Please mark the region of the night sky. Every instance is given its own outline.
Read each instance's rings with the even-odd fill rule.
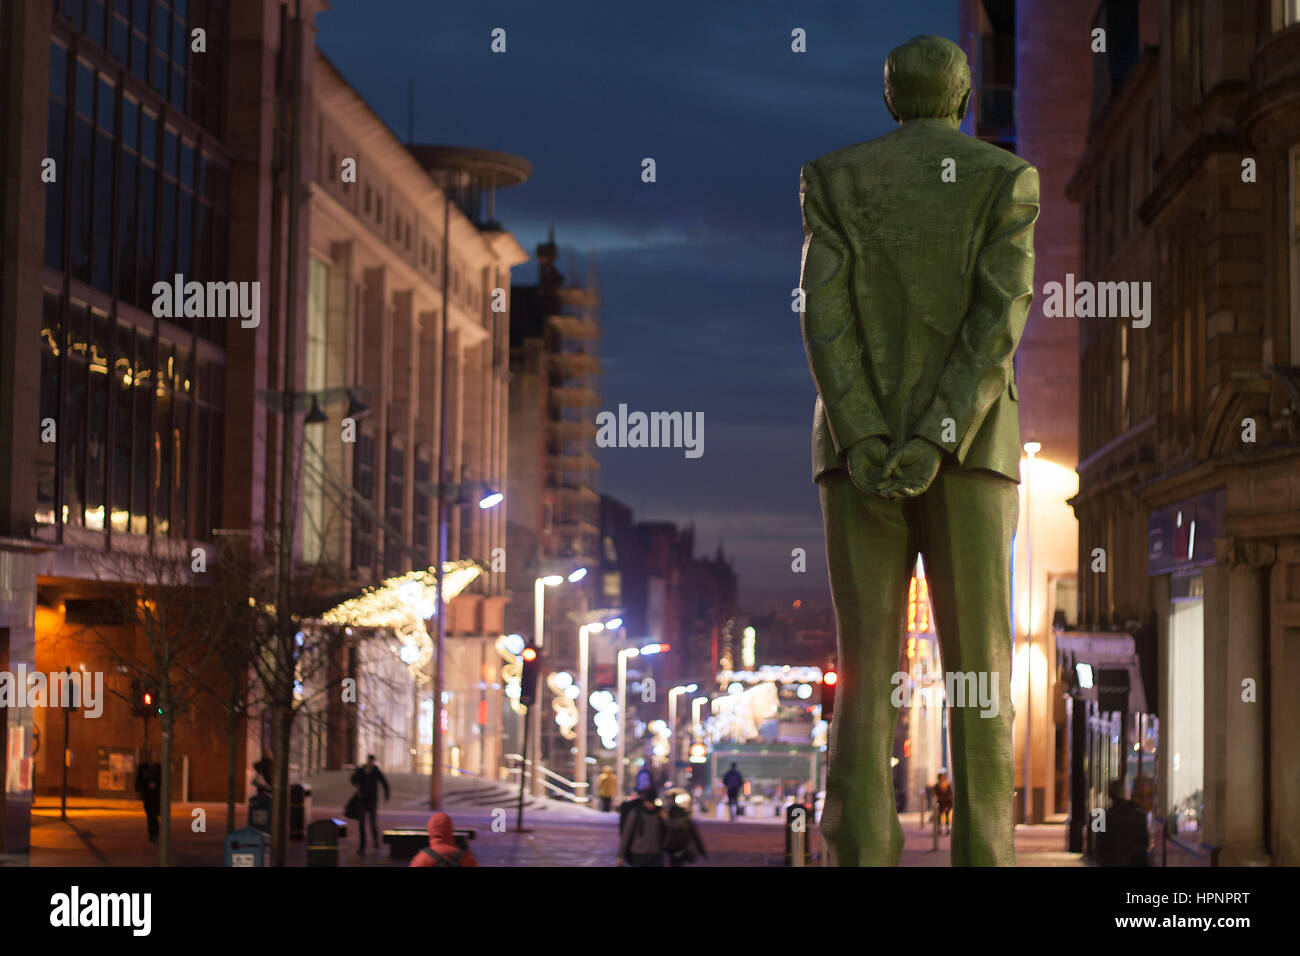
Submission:
[[[713,553],[721,539],[739,572],[742,597],[752,609],[765,597],[826,599],[825,561],[816,490],[810,479],[810,432],[814,392],[791,303],[802,242],[797,192],[800,163],[893,129],[881,92],[882,67],[889,49],[918,34],[934,33],[959,41],[957,0],[818,4],[661,2],[642,4],[600,2],[526,3],[331,0],[332,9],[317,18],[318,45],[398,137],[407,138],[408,85],[415,75],[414,141],[502,150],[531,160],[532,180],[497,194],[496,216],[531,254],[554,223],[562,270],[571,275],[595,258],[602,298],[603,409],[704,412],[704,455],[688,460],[681,449],[602,449],[600,489],[630,504],[638,519],[694,523],[698,552]],[[507,30],[507,53],[492,54],[490,33],[498,26]],[[791,573],[791,548],[807,549],[807,574]],[[656,159],[657,183],[641,182],[641,160]],[[791,30],[806,30],[807,53],[791,52]],[[534,262],[514,269],[515,283],[535,282]]]

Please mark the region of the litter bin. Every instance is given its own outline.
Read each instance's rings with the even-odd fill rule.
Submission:
[[[344,820],[333,818],[313,821],[307,828],[307,867],[339,867],[339,847],[341,839],[347,835],[347,825]]]
[[[261,831],[247,826],[228,834],[225,839],[225,867],[264,867],[267,847],[267,835]]]
[[[271,830],[271,816],[272,800],[269,794],[260,792],[248,800],[248,826],[269,835]]]
[[[302,784],[292,784],[290,788],[289,823],[289,838],[293,841],[299,841],[304,839],[306,835],[306,819],[310,815],[311,795],[311,786]]]

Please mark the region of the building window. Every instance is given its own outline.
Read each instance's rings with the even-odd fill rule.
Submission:
[[[361,506],[353,510],[352,535],[353,569],[364,574],[372,569],[374,562],[374,525],[369,507]],[[367,502],[374,503],[374,441],[372,437],[359,430],[354,451],[353,484],[358,495]]]
[[[327,466],[324,453],[326,423],[304,425],[304,456],[302,474],[302,551],[304,563],[317,563],[325,557],[325,470]],[[329,265],[314,255],[309,257],[307,308],[307,336],[305,362],[305,387],[308,392],[317,393],[327,389],[327,350]]]
[[[393,572],[405,569],[408,564],[400,535],[402,531],[404,512],[404,475],[405,451],[400,435],[391,435],[389,441],[386,475],[385,519],[391,530],[385,529],[385,566],[388,571]]]
[[[1272,29],[1276,31],[1284,29],[1300,22],[1300,0],[1272,0],[1271,7],[1271,17]]]
[[[430,497],[422,488],[431,484],[432,466],[432,453],[428,448],[422,448],[417,453],[414,463],[413,516],[412,548],[419,557],[419,566],[430,567],[430,522],[431,514]]]

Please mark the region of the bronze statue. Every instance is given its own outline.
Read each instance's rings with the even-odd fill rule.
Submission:
[[[823,833],[836,865],[897,865],[904,844],[895,804],[890,762],[897,711],[891,700],[905,626],[907,586],[918,551],[924,558],[945,670],[984,677],[996,698],[993,707],[949,701],[954,799],[951,847],[953,865],[1014,865],[1010,597],[1011,538],[1017,522],[1020,442],[1013,360],[1033,294],[1033,226],[1039,211],[1037,170],[1013,154],[959,132],[972,90],[966,58],[961,48],[941,37],[919,36],[889,53],[884,70],[884,99],[899,128],[878,138],[829,153],[803,166],[800,190],[805,235],[802,269],[804,343],[817,391],[812,440],[813,477],[819,487],[838,634],[840,679],[830,737]]]

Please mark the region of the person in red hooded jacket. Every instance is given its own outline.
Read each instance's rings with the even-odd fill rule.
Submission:
[[[478,863],[470,850],[462,850],[455,844],[452,820],[446,813],[436,812],[428,820],[429,847],[421,849],[410,862],[410,867],[431,867],[444,866],[477,867]]]

